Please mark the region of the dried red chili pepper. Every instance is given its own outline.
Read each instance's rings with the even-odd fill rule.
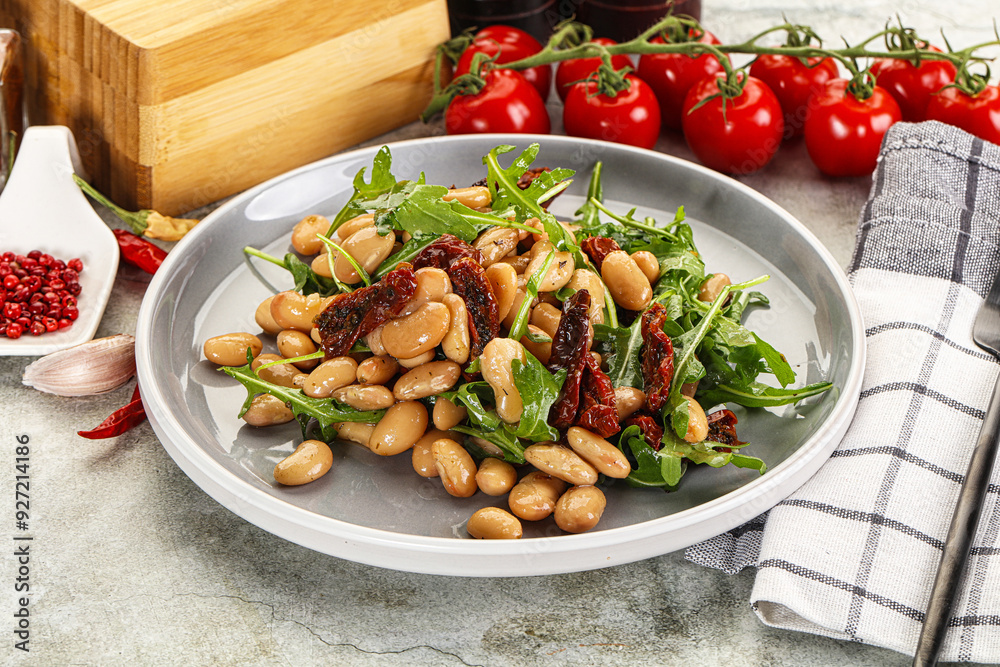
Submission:
[[[725,444],[728,447],[718,448],[722,451],[727,452],[744,444],[738,439],[735,427],[738,420],[736,416],[731,410],[725,409],[721,409],[707,415],[709,431],[706,440]]]
[[[588,255],[599,272],[606,256],[612,252],[621,249],[615,240],[605,237],[594,236],[586,238],[580,245],[581,249]]]
[[[673,346],[670,337],[664,333],[663,326],[668,318],[666,309],[662,304],[656,303],[642,314],[641,330],[644,346],[641,365],[645,391],[647,398],[647,405],[654,413],[658,413],[667,402],[674,373]]]
[[[119,246],[121,258],[127,262],[150,274],[155,273],[168,254],[156,245],[130,232],[120,229],[113,230]]]
[[[567,428],[575,423],[580,403],[580,392],[587,357],[591,356],[588,350],[590,341],[589,312],[591,298],[589,293],[585,288],[573,294],[563,302],[563,312],[552,342],[548,368],[553,374],[563,369],[567,370],[567,375],[558,398],[550,410],[550,420],[553,426],[560,429]]]
[[[453,262],[447,270],[452,286],[453,292],[464,300],[469,318],[470,350],[470,360],[477,358],[488,343],[498,336],[500,323],[498,304],[481,264],[471,257],[461,257]]]
[[[316,319],[316,325],[320,332],[321,344],[326,359],[346,355],[359,338],[366,335],[391,318],[399,314],[416,291],[416,273],[408,264],[404,263],[373,285],[334,297],[323,312]]]
[[[446,269],[461,258],[470,257],[478,264],[482,265],[483,257],[480,251],[463,240],[451,234],[444,234],[421,250],[414,258],[412,263],[414,270],[427,267]]]
[[[117,436],[131,429],[144,421],[146,416],[137,384],[128,404],[114,412],[97,427],[87,431],[78,431],[79,436],[90,439],[102,439]]]
[[[651,448],[657,451],[662,448],[662,441],[664,430],[655,417],[655,416],[643,410],[633,414],[627,418],[624,422],[626,426],[637,425],[640,429],[644,438]]]
[[[594,356],[589,353],[585,355],[585,366],[581,386],[580,412],[576,424],[606,438],[617,433],[620,429],[614,387],[610,379],[601,369]]]

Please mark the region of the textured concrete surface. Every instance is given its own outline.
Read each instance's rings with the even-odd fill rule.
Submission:
[[[0,358],[0,498],[8,499],[0,517],[0,591],[0,663],[42,665],[376,665],[685,664],[747,666],[776,665],[905,665],[908,658],[882,649],[767,628],[757,620],[747,603],[754,575],[748,572],[731,577],[686,563],[679,553],[600,571],[541,578],[465,579],[405,574],[331,558],[285,542],[235,516],[207,496],[176,467],[146,424],[114,440],[86,441],[74,432],[93,426],[128,399],[132,384],[103,396],[71,400],[42,395],[19,384],[29,358]],[[955,45],[989,40],[997,5],[986,0],[947,4],[910,0],[894,2],[784,0],[768,4],[746,0],[705,0],[704,21],[729,40],[747,37],[786,14],[793,21],[813,24],[833,42],[840,34],[853,40],[875,30],[896,13],[928,35],[943,26]],[[785,147],[768,170],[742,180],[780,203],[806,223],[844,264],[849,259],[858,213],[870,187],[867,178],[834,182],[821,178],[809,163],[802,144]],[[30,654],[15,649],[18,564],[14,555],[14,516],[15,436],[30,436]],[[132,332],[147,278],[123,268],[98,335]],[[689,158],[682,140],[670,137],[662,140],[660,149]],[[413,125],[388,138],[440,133],[440,128]]]

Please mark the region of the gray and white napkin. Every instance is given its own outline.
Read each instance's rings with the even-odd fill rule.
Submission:
[[[910,654],[914,652],[953,509],[1000,365],[973,343],[971,325],[1000,265],[1000,148],[947,125],[930,123],[894,125],[885,138],[870,197],[862,214],[849,276],[864,317],[868,358],[857,415],[840,446],[811,480],[766,515],[686,551],[688,560],[734,573],[750,565],[758,568],[750,604],[765,624],[871,644]],[[941,658],[949,661],[1000,662],[1000,473],[995,472]]]

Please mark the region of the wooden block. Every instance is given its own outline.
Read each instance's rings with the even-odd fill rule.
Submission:
[[[430,97],[434,47],[449,36],[446,0],[392,0],[383,4],[353,0],[0,0],[0,24],[19,29],[27,44],[25,61],[30,123],[68,125],[75,133],[85,165],[99,188],[127,208],[152,208],[167,214],[180,214],[415,120]]]

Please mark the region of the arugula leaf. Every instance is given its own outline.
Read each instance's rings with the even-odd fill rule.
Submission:
[[[371,279],[368,273],[351,254],[347,252],[339,245],[330,239],[323,236],[317,236],[328,248],[326,258],[330,267],[332,275],[332,279],[341,291],[352,291],[349,287],[336,277],[336,273],[333,263],[338,256],[333,253],[339,253],[339,257],[343,257],[352,267],[361,279],[365,286],[371,286]]]
[[[699,284],[703,282],[705,277],[705,269],[703,261],[692,253],[688,247],[677,248],[678,244],[659,241],[643,246],[638,246],[630,252],[645,250],[655,255],[659,262],[662,276],[672,271],[676,271],[686,274]]]
[[[831,389],[833,385],[829,382],[819,382],[799,388],[776,388],[757,382],[752,382],[744,385],[736,384],[719,384],[704,392],[698,391],[698,401],[704,405],[716,405],[729,402],[749,407],[774,407],[795,403],[809,397],[820,394]]]
[[[623,216],[608,209],[600,202],[592,198],[589,203],[625,227],[636,231],[632,231],[628,234],[634,238],[652,239],[659,238],[675,242],[678,238],[676,234],[663,227],[657,227],[653,218],[647,218],[643,221],[636,220],[634,216],[637,208],[632,208],[627,214]]]
[[[495,211],[477,211],[466,206],[456,199],[445,202],[455,213],[459,215],[480,232],[492,226],[506,227],[536,233],[537,229],[520,223],[513,219],[513,215],[509,217]]]
[[[315,273],[308,264],[306,264],[293,253],[287,253],[284,258],[283,263],[285,267],[292,275],[294,282],[293,289],[307,296],[314,293],[318,293],[322,296],[328,296],[338,291],[338,287],[332,279],[321,276]]]
[[[663,410],[668,415],[670,423],[674,433],[679,438],[683,438],[687,432],[690,420],[690,402],[681,394],[672,394],[669,397],[668,403]]]
[[[606,349],[611,350],[607,354],[606,359],[608,366],[608,375],[615,387],[626,386],[643,389],[644,385],[641,363],[641,349],[643,342],[641,331],[641,314],[634,321],[629,328],[614,328],[601,324],[594,325],[594,340],[604,345]]]
[[[601,179],[603,167],[602,162],[598,161],[593,166],[587,192],[587,197],[585,203],[574,213],[578,218],[578,223],[581,227],[586,228],[595,226],[599,224],[599,210],[590,202],[593,200],[603,203],[603,189]]]
[[[243,250],[251,270],[261,281],[270,286],[266,279],[262,277],[250,261],[249,257],[257,257],[289,271],[294,281],[294,289],[300,292],[305,296],[315,293],[325,296],[336,293],[340,288],[340,283],[334,279],[326,278],[315,273],[310,266],[304,263],[294,253],[287,253],[283,259],[279,259],[250,246],[245,246]],[[345,291],[351,291],[348,287]]]
[[[458,390],[443,392],[437,396],[446,398],[453,403],[464,405],[467,409],[469,419],[471,423],[488,431],[495,431],[500,427],[501,422],[495,411],[485,408],[482,402],[483,398],[492,404],[493,396],[493,390],[486,381],[475,381],[462,384]]]
[[[523,222],[532,217],[537,217],[541,222],[552,243],[558,250],[574,252],[574,258],[582,265],[582,254],[555,217],[539,204],[539,199],[559,181],[570,176],[575,172],[564,169],[557,169],[550,172],[544,172],[534,179],[528,189],[522,190],[517,184],[519,179],[530,167],[538,153],[540,147],[537,143],[531,145],[515,158],[510,167],[505,169],[499,164],[498,156],[515,150],[515,146],[507,145],[499,146],[490,151],[482,160],[488,169],[487,184],[491,192],[492,206],[495,210],[513,209],[518,222]]]
[[[736,467],[743,468],[754,469],[763,475],[766,471],[767,467],[764,461],[756,457],[735,453],[734,452],[729,462]]]
[[[503,452],[505,461],[514,464],[525,464],[524,447],[505,425],[494,431],[484,431],[471,426],[463,425],[456,425],[450,430],[483,439],[495,445]]]
[[[586,226],[582,225],[576,233],[578,239],[594,236],[612,238],[622,249],[640,247],[649,242],[649,235],[641,231],[625,227],[616,222],[600,223],[596,222]],[[576,224],[581,224],[578,220]]]
[[[766,306],[770,303],[768,298],[761,292],[740,290],[734,295],[725,311],[725,315],[736,321],[742,321],[743,314],[747,308],[753,305],[761,305]]]
[[[384,415],[387,410],[359,411],[344,405],[339,405],[328,399],[320,399],[307,396],[298,388],[281,386],[265,381],[259,377],[249,363],[239,367],[222,366],[219,370],[236,379],[247,389],[248,395],[239,414],[241,418],[250,405],[255,394],[266,393],[274,396],[288,405],[302,426],[304,438],[306,435],[306,426],[311,418],[315,418],[318,422],[325,439],[332,440],[335,436],[332,424],[343,422],[377,423]]]
[[[756,342],[757,349],[764,361],[768,372],[772,373],[783,387],[785,387],[795,381],[795,374],[785,357],[769,344],[764,341],[753,332],[752,335]]]
[[[663,438],[663,446],[658,453],[662,455],[672,454],[697,464],[705,464],[716,468],[720,468],[730,463],[736,452],[732,451],[722,451],[733,449],[728,445],[708,440],[697,443],[689,443],[673,434],[670,430],[665,430]],[[766,470],[766,466],[761,460],[759,463],[746,466],[759,470],[762,475]],[[755,458],[740,454],[742,463],[750,463],[750,459]],[[745,447],[747,442],[740,446]]]
[[[441,198],[449,191],[445,186],[424,184],[418,181],[402,181],[372,200],[358,200],[352,205],[359,209],[375,211],[375,221],[381,235],[385,235],[394,229],[408,231],[412,236],[452,234],[468,242],[473,241],[485,224],[478,227],[471,223],[448,202]]]
[[[671,288],[664,290],[657,299],[665,307],[669,324],[676,324],[671,320],[676,320],[683,316],[684,298]],[[684,332],[681,330],[676,334],[670,334],[665,327],[664,331],[673,336],[679,335]]]
[[[549,254],[535,273],[530,276],[525,285],[525,296],[510,327],[508,337],[513,340],[519,341],[527,329],[527,323],[532,304],[538,295],[538,287],[542,280],[547,274],[555,258],[555,251],[549,253]]]
[[[727,285],[721,291],[696,327],[691,328],[675,340],[675,372],[671,387],[671,395],[679,394],[681,386],[685,383],[691,382],[703,375],[704,369],[695,354],[698,347],[707,334],[729,293],[730,289]]]
[[[645,440],[638,426],[633,425],[626,428],[621,434],[619,443],[625,443],[631,451],[636,461],[636,465],[628,476],[626,481],[631,487],[666,487],[668,491],[675,489],[686,469],[686,464],[681,457],[673,454],[664,454],[653,449]]]
[[[715,319],[713,328],[710,335],[722,344],[729,347],[752,347],[757,346],[759,339],[741,324],[737,323],[720,313]],[[792,379],[794,381],[794,373]]]
[[[515,436],[536,442],[560,440],[559,431],[548,423],[550,409],[558,397],[568,372],[563,368],[554,375],[550,372],[529,352],[525,351],[526,364],[517,359],[512,360],[511,367],[514,384],[521,396],[523,404],[523,410],[519,423],[508,427]]]
[[[415,257],[426,247],[432,243],[437,239],[437,235],[430,236],[426,235],[414,235],[411,239],[404,244],[399,250],[388,257],[375,271],[371,276],[377,280],[380,279],[396,268],[400,262],[409,262]]]
[[[391,154],[388,146],[383,146],[377,153],[373,161],[370,184],[364,180],[365,168],[361,168],[353,180],[354,192],[349,200],[331,222],[331,226],[326,236],[330,236],[342,224],[356,215],[357,211],[353,205],[355,201],[362,199],[372,199],[389,190],[396,185],[397,179],[391,174]]]
[[[529,341],[535,343],[552,343],[552,338],[543,332],[541,333],[536,333],[527,328],[523,337]]]

